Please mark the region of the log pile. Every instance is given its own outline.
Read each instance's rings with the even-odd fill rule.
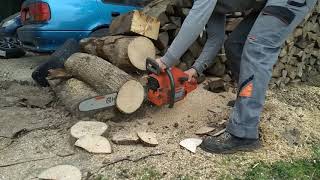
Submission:
[[[320,73],[320,14],[320,3],[318,2],[315,9],[295,31],[286,42],[280,54],[278,63],[275,66],[273,73],[273,77],[270,84],[270,88],[277,87],[283,87],[288,84],[302,82],[306,81],[309,75]],[[144,10],[144,12],[159,19],[161,25],[158,40],[153,42],[157,48],[157,55],[160,56],[164,55],[168,47],[178,33],[185,17],[187,16],[192,6],[192,0],[178,0],[174,1],[162,0],[158,0],[148,6]],[[194,62],[199,56],[206,40],[206,32],[204,31],[203,33],[181,58],[181,63],[177,65],[181,69],[186,70],[190,68]],[[222,77],[228,72],[228,62],[223,47],[218,56],[216,57],[214,65],[207,70],[204,74]],[[244,13],[238,12],[227,16],[226,32],[226,36],[235,29],[238,24],[243,20]]]
[[[273,87],[283,87],[290,83],[296,83],[303,82],[307,81],[309,76],[320,73],[320,3],[318,2],[314,10],[305,20],[294,32],[288,39],[285,44],[280,54],[278,63],[275,65],[270,86]]]
[[[120,111],[126,113],[133,113],[140,107],[143,102],[144,94],[144,89],[137,78],[144,74],[146,69],[145,65],[147,57],[153,58],[164,55],[169,46],[177,35],[185,18],[188,14],[192,6],[192,0],[154,0],[141,11],[135,11],[116,17],[110,27],[110,31],[111,35],[100,38],[88,38],[81,40],[80,44],[82,53],[77,53],[71,56],[65,63],[66,74],[58,71],[58,75],[53,73],[54,80],[49,81],[53,89],[62,102],[72,114],[80,114],[77,107],[80,102],[88,98],[99,95],[103,95],[113,93],[118,93],[115,107],[106,110],[102,112],[94,112],[95,117],[110,118]],[[271,87],[277,86],[282,87],[289,83],[293,83],[305,81],[310,73],[320,73],[320,14],[320,5],[318,3],[316,8],[296,30],[292,36],[287,40],[280,54],[279,61],[275,66],[271,83]],[[183,70],[189,69],[200,55],[207,38],[205,30],[181,58],[181,62],[177,66]],[[227,66],[228,62],[223,47],[220,53],[216,58],[215,64],[206,71],[207,74],[222,77],[224,81],[231,81]],[[229,15],[226,36],[230,33],[243,18],[243,13],[236,13]],[[55,79],[60,76],[64,78]]]
[[[320,3],[318,2],[315,9],[295,31],[286,42],[279,56],[279,60],[275,66],[270,84],[270,88],[279,87],[283,87],[290,83],[295,83],[307,81],[309,75],[320,73]],[[155,12],[161,23],[159,39],[154,43],[158,49],[158,56],[164,55],[169,45],[177,34],[183,21],[188,14],[192,5],[189,0],[179,0],[174,3],[163,3],[161,4],[168,4],[166,8],[162,7],[160,12],[153,9],[151,15]],[[177,66],[184,70],[189,69],[200,54],[206,40],[205,30],[202,35],[197,40],[181,58],[181,63]],[[207,75],[211,75],[223,78],[228,71],[227,60],[223,47],[218,56],[216,57],[214,65],[205,72]],[[244,13],[236,13],[228,15],[226,27],[226,35],[236,28],[243,18]],[[150,12],[148,8],[144,12]]]

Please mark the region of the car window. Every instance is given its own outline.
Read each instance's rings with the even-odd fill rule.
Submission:
[[[146,5],[153,0],[101,0],[105,3],[119,4],[123,5],[138,6],[142,6],[142,7]]]

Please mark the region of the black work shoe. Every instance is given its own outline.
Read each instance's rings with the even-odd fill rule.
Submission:
[[[228,154],[235,153],[239,151],[252,151],[261,147],[261,143],[259,139],[245,139],[236,137],[226,132],[221,135],[217,137],[212,137],[210,136],[205,138],[202,143],[200,147],[205,151],[212,153],[223,154]]]

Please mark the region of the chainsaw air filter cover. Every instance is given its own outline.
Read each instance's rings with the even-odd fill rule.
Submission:
[[[158,90],[159,86],[160,87],[159,83],[157,79],[153,77],[148,77],[147,85],[148,89],[150,89],[154,91]]]

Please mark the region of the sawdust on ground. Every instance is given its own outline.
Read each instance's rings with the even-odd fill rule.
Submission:
[[[32,86],[21,87],[13,84],[6,87],[1,87],[0,97],[7,97],[0,102],[7,105],[0,107],[1,113],[0,119],[1,127],[6,127],[6,136],[0,134],[0,179],[34,179],[42,170],[56,165],[65,164],[73,165],[81,169],[85,179],[95,179],[96,175],[101,175],[109,179],[136,179],[141,171],[146,168],[154,168],[165,179],[176,179],[184,176],[188,176],[198,179],[214,179],[229,176],[241,177],[244,171],[260,161],[269,162],[280,160],[289,160],[293,158],[303,158],[311,156],[311,146],[320,142],[320,109],[319,105],[320,95],[320,87],[303,85],[296,87],[289,87],[282,90],[275,90],[268,93],[267,102],[261,120],[261,136],[264,146],[255,152],[244,152],[231,155],[213,155],[202,151],[198,149],[196,154],[192,154],[179,146],[179,142],[185,138],[198,137],[194,134],[201,126],[212,125],[217,126],[217,132],[224,127],[216,124],[228,118],[231,108],[227,106],[227,102],[235,98],[235,94],[228,92],[215,94],[200,88],[188,96],[185,101],[177,103],[174,109],[162,108],[145,108],[134,116],[123,117],[115,122],[107,122],[111,126],[109,134],[110,138],[116,131],[126,131],[131,132],[145,130],[156,133],[159,143],[158,147],[144,147],[140,145],[122,146],[113,144],[113,153],[109,155],[93,155],[75,147],[70,142],[70,127],[81,119],[74,119],[60,107],[56,107],[54,101],[49,103],[45,108],[34,107],[18,103],[22,95],[25,99],[36,94],[27,94],[23,92],[40,92]],[[138,158],[154,152],[164,152],[164,154],[140,160],[136,162],[126,161],[115,162],[128,156]],[[20,122],[27,124],[26,128],[16,129],[13,125]],[[13,86],[24,91],[17,90],[8,92]]]

